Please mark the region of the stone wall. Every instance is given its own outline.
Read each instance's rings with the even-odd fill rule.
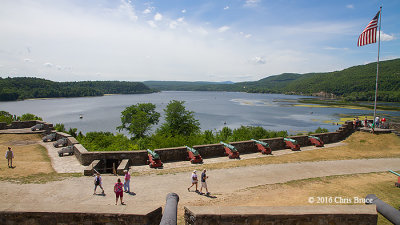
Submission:
[[[152,211],[144,214],[141,214],[100,213],[90,213],[68,212],[27,212],[5,211],[0,211],[0,224],[9,225],[23,224],[36,225],[40,225],[44,224],[49,225],[57,225],[61,224],[65,225],[88,224],[96,224],[119,225],[157,225],[160,223],[162,215],[162,208],[160,207]]]
[[[145,165],[148,158],[146,150],[134,151],[101,151],[89,152],[72,137],[68,134],[57,132],[57,139],[65,137],[68,138],[68,145],[74,145],[74,153],[75,155],[82,165],[88,166],[95,160],[112,160],[120,162],[124,159],[129,159],[129,165]],[[351,122],[347,122],[341,126],[337,132],[333,132],[317,134],[312,135],[319,137],[325,144],[338,142],[349,136],[354,130]],[[163,162],[183,161],[188,159],[188,154],[186,148],[182,146],[182,147],[167,148],[161,149],[155,149],[155,152],[159,154]],[[225,156],[224,146],[221,144],[209,144],[207,145],[201,145],[193,146],[200,154],[203,158],[221,157]],[[233,142],[229,143],[237,148],[240,154],[254,153],[258,152],[255,144],[252,140],[248,141]],[[261,139],[261,141],[268,143],[273,151],[283,149],[285,148],[285,144],[282,138]],[[298,142],[301,147],[310,146],[311,144],[308,139],[308,135],[303,135],[301,136],[292,136],[290,137]]]
[[[198,225],[240,224],[246,225],[249,224],[288,225],[296,224],[297,225],[377,225],[377,214],[375,205],[314,205],[312,206],[286,206],[266,207],[260,206],[241,206],[233,207],[206,206],[208,207],[195,206],[185,207],[185,224]]]
[[[50,132],[53,128],[53,124],[37,120],[32,120],[34,121],[14,121],[9,125],[8,125],[5,123],[4,122],[0,123],[0,130],[11,129],[17,129],[30,128],[35,125],[38,124],[43,124],[44,126],[44,130],[47,130],[45,131]]]

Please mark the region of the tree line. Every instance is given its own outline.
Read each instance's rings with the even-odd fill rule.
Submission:
[[[310,95],[321,92],[329,94],[346,101],[370,101],[374,99],[376,74],[376,63],[370,63],[365,65],[354,66],[340,71],[321,73],[308,73],[304,74],[290,73],[285,73],[278,75],[270,76],[254,82],[240,82],[231,84],[225,83],[219,83],[189,82],[150,82],[146,83],[151,88],[159,88],[163,90],[179,90],[202,91],[229,91],[255,93],[274,93],[287,94]],[[400,59],[381,61],[379,65],[378,100],[390,102],[400,102]]]
[[[69,82],[56,82],[44,79],[31,77],[18,77],[12,78],[8,77],[6,78],[0,78],[0,101],[10,101],[21,100],[31,98],[44,98],[67,97],[101,96],[105,94],[127,94],[150,93],[155,92],[141,82],[111,81],[91,81]]]

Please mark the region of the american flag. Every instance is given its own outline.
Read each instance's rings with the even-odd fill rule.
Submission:
[[[373,43],[376,43],[376,37],[378,24],[378,20],[380,12],[379,10],[378,13],[376,15],[369,23],[363,31],[359,37],[358,40],[357,46],[361,46]]]

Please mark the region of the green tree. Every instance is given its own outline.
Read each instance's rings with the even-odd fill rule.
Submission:
[[[25,113],[27,114],[24,114],[20,117],[17,118],[17,120],[22,121],[39,120],[40,120],[41,122],[42,118],[30,113]]]
[[[165,123],[160,127],[161,128],[157,131],[174,136],[177,135],[189,136],[189,135],[198,133],[200,130],[200,124],[198,120],[194,118],[194,112],[186,110],[185,105],[184,107],[184,101],[171,100],[164,110],[165,114]]]
[[[4,111],[0,111],[0,122],[6,122],[7,124],[11,124],[13,120],[13,116],[8,112]]]
[[[128,106],[125,110],[121,112],[121,119],[122,125],[116,128],[120,131],[124,129],[128,131],[135,138],[141,138],[145,136],[147,131],[150,129],[151,125],[157,124],[159,121],[160,113],[155,111],[156,106],[151,103],[137,103],[139,104]]]

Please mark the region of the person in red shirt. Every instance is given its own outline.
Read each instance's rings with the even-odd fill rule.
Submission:
[[[117,205],[118,199],[119,198],[120,198],[121,204],[121,205],[125,205],[125,203],[123,201],[123,184],[119,178],[118,179],[116,184],[115,182],[114,191],[116,195],[116,201],[115,205]]]

